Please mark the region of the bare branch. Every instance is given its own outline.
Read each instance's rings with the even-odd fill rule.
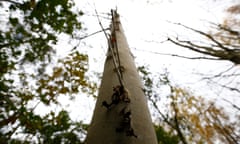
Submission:
[[[228,48],[221,44],[220,42],[213,38],[214,37],[209,34],[199,30],[189,27],[180,23],[174,23],[188,29],[200,34],[208,38],[215,43],[221,48],[227,51],[232,50]]]
[[[177,38],[178,41],[182,43],[185,43],[191,46],[193,50],[194,49],[197,50],[202,49],[202,51],[209,52],[209,54],[215,55],[220,51],[218,50],[214,50],[212,47],[215,45],[209,46],[203,46],[195,44],[190,41],[186,41],[180,40]]]
[[[214,57],[218,57],[214,54],[210,53],[206,51],[204,51],[197,49],[190,45],[183,44],[170,38],[168,38],[169,41],[179,46],[187,48],[196,52],[202,53],[203,54],[210,55]],[[219,60],[221,60],[220,58]]]
[[[211,40],[213,43],[214,44],[209,44],[209,46],[199,45],[201,44],[196,44],[190,41],[186,41],[180,40],[177,38],[175,38],[175,40],[171,38],[168,38],[168,42],[169,41],[177,45],[182,47],[187,48],[196,52],[197,52],[215,57],[219,59],[220,60],[226,60],[230,61],[235,64],[235,65],[240,64],[240,51],[237,49],[233,49],[233,48],[231,45],[222,43],[215,39],[212,35],[196,29],[189,27],[179,23],[174,23],[199,34],[204,36]],[[228,45],[232,47],[226,47],[226,45]]]
[[[135,48],[134,47],[135,50],[140,51],[151,53],[156,54],[170,56],[181,58],[195,60],[203,59],[208,60],[222,60],[217,58],[203,57],[190,57],[178,55],[176,54],[162,53],[152,51],[142,50]]]
[[[211,82],[216,84],[222,87],[223,88],[230,89],[228,90],[234,91],[238,93],[240,93],[240,89],[238,88],[228,86],[225,84],[221,84],[217,82],[210,79],[208,79],[212,81]]]
[[[235,66],[236,65],[233,65],[231,66],[225,70],[215,75],[207,77],[203,77],[202,79],[211,79],[221,77],[225,76],[223,77],[229,76],[231,75],[224,75],[224,73],[226,73],[233,69]],[[236,75],[235,74],[235,76],[236,76]]]
[[[21,3],[11,0],[0,0],[0,2],[6,2],[11,3],[16,5],[20,5]]]
[[[228,32],[239,37],[240,35],[239,31],[236,31],[228,27],[220,25],[218,25],[219,28]]]
[[[225,88],[229,89],[233,91],[235,91],[239,93],[240,93],[240,90],[237,88],[230,87],[225,85],[219,84],[221,86]]]
[[[85,36],[81,37],[75,37],[76,39],[81,40],[85,39],[99,33],[103,32],[107,30],[109,30],[109,28],[105,28],[105,29],[100,30]]]
[[[225,101],[229,103],[236,109],[239,111],[240,111],[240,107],[234,104],[228,100],[226,99],[222,99]]]

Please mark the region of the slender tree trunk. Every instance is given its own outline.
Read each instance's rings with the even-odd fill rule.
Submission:
[[[95,108],[93,116],[88,132],[86,140],[86,144],[157,144],[157,141],[147,104],[147,100],[142,89],[143,87],[138,74],[136,67],[134,63],[133,57],[130,51],[120,22],[119,17],[116,11],[112,11],[113,17],[113,21],[111,25],[111,35],[109,38],[109,48],[106,60],[101,84],[98,97]]]

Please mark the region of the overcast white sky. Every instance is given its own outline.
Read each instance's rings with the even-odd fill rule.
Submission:
[[[203,30],[208,30],[207,21],[221,23],[225,14],[223,13],[225,6],[230,5],[224,0],[213,1],[209,0],[82,0],[80,1],[76,0],[77,5],[85,14],[82,18],[84,28],[87,28],[87,33],[97,32],[101,29],[96,18],[94,10],[96,8],[100,16],[107,17],[107,13],[110,13],[110,10],[117,8],[121,18],[121,22],[124,28],[127,39],[131,50],[136,58],[134,59],[138,65],[149,65],[150,70],[154,73],[160,72],[166,67],[170,73],[170,76],[174,83],[184,87],[189,87],[196,92],[196,95],[203,95],[214,98],[218,97],[215,90],[207,85],[206,83],[198,80],[202,77],[192,73],[214,73],[225,69],[232,63],[226,62],[221,62],[201,60],[196,61],[161,55],[157,55],[146,51],[151,51],[163,53],[169,53],[190,56],[196,55],[197,54],[190,51],[179,48],[172,44],[168,43],[160,43],[148,42],[151,41],[156,41],[160,42],[166,40],[166,35],[181,35],[187,38],[199,38],[190,34],[185,30],[175,25],[169,23],[168,21],[182,23],[191,27]],[[105,58],[105,53],[107,50],[106,40],[103,33],[100,33],[96,35],[85,39],[78,49],[89,54],[90,62],[90,70],[102,72]],[[91,98],[87,98],[83,96],[77,96],[75,103],[71,103],[68,108],[72,111],[72,117],[75,119],[90,123],[92,112],[95,106]],[[110,23],[110,20],[100,17],[104,27],[108,27]],[[240,0],[231,0],[228,2],[240,2]],[[82,114],[78,112],[83,111]]]

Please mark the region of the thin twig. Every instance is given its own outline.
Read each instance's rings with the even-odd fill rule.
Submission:
[[[85,39],[99,33],[103,32],[107,30],[109,30],[109,28],[106,28],[95,32],[82,37],[76,37],[76,39],[81,40]]]
[[[201,78],[203,79],[209,79],[221,77],[225,74],[223,73],[226,73],[233,69],[235,66],[236,65],[233,65],[231,66],[225,70],[220,72],[220,73],[217,74],[212,76],[206,77]]]
[[[217,58],[203,57],[191,57],[183,56],[175,54],[163,53],[151,51],[136,49],[138,48],[134,48],[135,50],[140,51],[151,53],[155,54],[164,55],[176,57],[188,59],[195,60],[199,59],[212,60],[222,60]]]
[[[202,31],[189,27],[180,23],[175,23],[173,24],[179,25],[187,29],[191,30],[200,34],[208,38],[218,45],[219,47],[227,51],[231,50],[230,49],[224,46],[218,41],[209,34],[206,33]]]
[[[222,99],[225,101],[229,103],[235,108],[239,111],[240,111],[240,107],[239,107],[228,100],[226,99]]]

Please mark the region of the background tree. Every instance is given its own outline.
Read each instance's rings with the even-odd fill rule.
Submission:
[[[202,97],[194,96],[192,92],[189,92],[189,89],[185,89],[178,86],[174,86],[170,81],[167,73],[160,75],[158,80],[156,80],[156,76],[151,76],[151,73],[147,71],[146,67],[140,67],[139,69],[142,75],[143,80],[145,85],[145,92],[148,97],[151,106],[153,107],[156,119],[156,123],[160,125],[157,127],[162,129],[162,136],[167,135],[169,139],[169,143],[175,143],[180,140],[183,143],[214,143],[217,141],[230,144],[235,143],[237,144],[240,139],[239,134],[239,128],[240,124],[238,121],[240,115],[237,113],[230,118],[228,114],[224,108],[219,106],[213,101],[208,101]],[[163,137],[159,137],[159,143],[167,143]],[[160,91],[168,91],[168,94],[164,94]],[[160,101],[164,100],[164,102]]]
[[[189,32],[194,36],[191,38],[184,38],[180,36],[169,36],[167,41],[169,41],[181,47],[181,48],[185,48],[193,51],[202,55],[199,57],[192,57],[189,59],[201,59],[221,61],[226,61],[230,62],[223,71],[217,71],[213,74],[201,74],[203,80],[207,80],[207,82],[215,85],[225,89],[234,94],[240,92],[238,83],[239,79],[240,49],[240,41],[239,12],[240,5],[236,4],[226,8],[226,16],[222,23],[218,24],[209,22],[210,26],[202,30],[197,29],[178,23],[174,23],[178,26],[182,27]],[[181,56],[179,57],[190,58],[185,56]]]
[[[199,35],[202,40],[197,41],[185,40],[181,38],[177,37],[173,38],[169,36],[168,40],[175,44],[184,48],[186,48],[205,55],[211,57],[205,57],[205,59],[220,60],[226,60],[230,61],[236,65],[240,64],[240,52],[239,48],[240,44],[239,38],[240,40],[239,33],[240,33],[239,28],[239,17],[240,11],[239,13],[240,6],[238,5],[234,5],[227,8],[227,16],[221,24],[210,23],[212,27],[210,30],[210,32],[206,32],[201,30],[195,29],[185,25],[179,23],[175,23],[180,26],[181,26],[190,31],[194,32]]]
[[[45,115],[41,115],[35,111],[40,103],[46,107],[60,104],[59,103],[58,97],[64,94],[70,98],[74,98],[72,95],[80,92],[91,93],[95,90],[95,85],[88,80],[86,73],[88,69],[88,59],[87,55],[81,54],[77,51],[73,51],[64,58],[58,60],[56,66],[49,66],[54,63],[53,58],[56,49],[53,47],[58,43],[58,34],[63,34],[73,36],[75,31],[79,31],[82,27],[79,18],[83,13],[75,8],[73,0],[63,0],[59,1],[55,0],[41,0],[37,1],[33,0],[24,1],[4,0],[0,0],[1,13],[0,22],[2,26],[0,29],[0,103],[0,143],[77,143],[81,143],[81,134],[84,130],[81,126],[81,122],[76,122],[72,121],[67,111],[63,109],[59,111],[48,111]],[[46,72],[46,68],[51,71]]]

